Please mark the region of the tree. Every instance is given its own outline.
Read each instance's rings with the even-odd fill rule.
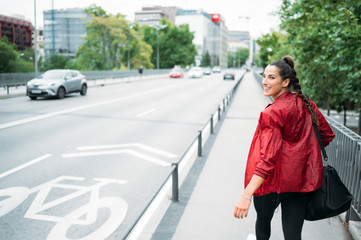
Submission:
[[[172,68],[176,65],[180,65],[185,66],[194,63],[194,59],[197,53],[196,47],[192,42],[195,35],[189,31],[188,25],[184,25],[176,26],[166,19],[161,19],[160,24],[168,26],[163,29],[159,31],[159,48],[160,64],[160,68]],[[152,63],[156,66],[157,56],[157,48],[158,44],[157,39],[157,31],[155,28],[148,26],[142,26],[143,36],[144,34],[144,40],[152,47],[153,51],[151,59]]]
[[[211,65],[211,59],[208,51],[202,56],[201,65],[202,67],[206,67]]]
[[[237,47],[236,52],[228,52],[228,67],[240,67],[245,64],[249,56],[249,49],[247,48],[238,48]]]
[[[296,58],[301,81],[303,85],[309,94],[320,104],[330,109],[332,107],[338,110],[344,110],[355,107],[361,110],[361,63],[360,59],[361,53],[361,2],[357,0],[345,0],[319,1],[302,0],[292,1],[284,0],[280,12],[282,23],[281,28],[287,32],[287,39]]]
[[[71,57],[64,56],[60,54],[52,54],[47,58],[46,58],[44,62],[40,65],[40,70],[44,72],[45,71],[52,69],[65,69],[68,62],[69,62],[70,58]]]
[[[72,65],[78,67],[82,70],[101,70],[126,69],[128,61],[131,61],[133,67],[138,68],[137,64],[140,64],[147,69],[152,67],[150,60],[151,48],[142,39],[142,35],[130,27],[132,25],[125,19],[124,15],[120,14],[113,15],[111,14],[108,15],[102,8],[95,5],[92,5],[84,11],[92,16],[87,25],[87,34],[85,38],[85,42],[78,49],[76,57]],[[132,59],[127,59],[129,54]]]

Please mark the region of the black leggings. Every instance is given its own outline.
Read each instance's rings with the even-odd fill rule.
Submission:
[[[309,193],[295,193],[289,192],[287,193],[280,193],[282,194],[273,193],[262,196],[254,196],[254,205],[257,213],[256,230],[256,234],[257,240],[269,240],[271,233],[271,221],[274,214],[275,210],[281,202],[282,218],[282,227],[285,240],[301,240],[301,234],[305,216],[306,208],[307,201],[309,197]]]

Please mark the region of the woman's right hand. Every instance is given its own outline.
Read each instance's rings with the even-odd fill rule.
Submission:
[[[251,199],[247,199],[242,195],[238,201],[235,207],[234,212],[234,217],[243,219],[243,217],[247,217],[249,208],[251,204]]]

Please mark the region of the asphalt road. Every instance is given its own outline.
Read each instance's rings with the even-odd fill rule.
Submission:
[[[0,136],[1,142],[0,160],[0,239],[52,239],[118,239],[135,219],[148,201],[152,194],[164,180],[170,171],[172,162],[177,162],[222,100],[234,85],[236,81],[222,81],[222,74],[214,74],[198,79],[172,79],[164,78],[90,88],[86,97],[73,93],[62,100],[54,99],[40,99],[32,102],[27,96],[0,100]]]

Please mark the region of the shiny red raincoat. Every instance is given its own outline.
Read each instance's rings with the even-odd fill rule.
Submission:
[[[323,168],[320,148],[317,137],[312,124],[312,117],[304,101],[296,93],[286,92],[278,97],[261,112],[257,128],[252,141],[248,158],[245,176],[245,188],[251,179],[253,174],[257,175],[265,179],[260,188],[253,195],[260,196],[270,193],[297,192],[311,192],[322,186]],[[311,105],[318,117],[320,134],[325,147],[331,142],[335,135],[328,123],[319,110],[314,102],[310,101]]]

